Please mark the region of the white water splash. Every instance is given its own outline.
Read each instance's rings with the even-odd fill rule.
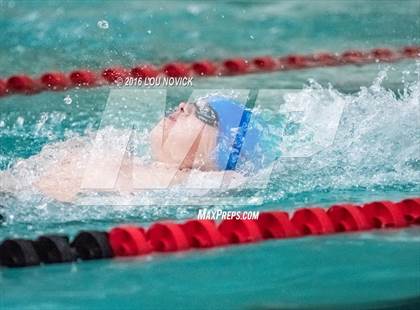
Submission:
[[[280,160],[272,174],[272,183],[268,191],[258,191],[252,196],[263,195],[264,202],[274,202],[286,195],[327,190],[344,190],[356,187],[373,188],[378,186],[401,185],[420,186],[420,128],[418,120],[420,119],[420,79],[406,85],[398,94],[380,85],[387,77],[387,73],[383,70],[370,87],[362,87],[358,93],[345,95],[332,88],[324,88],[312,81],[300,92],[294,94],[297,103],[303,98],[313,98],[314,104],[327,106],[331,113],[336,107],[335,102],[345,102],[344,110],[334,142],[331,146],[309,158]],[[87,207],[58,203],[40,194],[32,185],[42,172],[70,152],[77,152],[91,142],[89,135],[82,137],[73,135],[67,141],[49,144],[44,147],[42,153],[25,160],[17,160],[9,171],[0,172],[0,185],[4,194],[0,198],[0,203],[9,207],[14,221],[55,221],[62,222],[86,219],[97,219],[133,216],[150,217],[181,214],[190,208],[182,204],[185,197],[183,189],[173,188],[161,199],[162,205],[143,208],[138,206],[142,200],[146,206],[158,198],[154,192],[145,192],[139,197],[131,196],[127,198],[134,205],[117,207],[91,206]],[[147,155],[146,130],[134,137],[132,151]],[[261,111],[269,119],[274,135],[281,135],[283,129],[276,125],[274,112]],[[289,138],[299,145],[306,134],[303,127],[297,126],[297,130],[291,132]],[[39,134],[45,134],[44,122],[41,116],[39,130]],[[116,140],[122,132],[106,129]],[[240,191],[234,198],[242,197],[246,205],[247,196]],[[325,93],[329,94],[328,101],[317,100],[325,97]],[[204,197],[211,203],[212,195]],[[179,202],[180,207],[174,207],[174,202]],[[141,157],[146,161],[150,158],[146,156]]]
[[[71,99],[70,95],[66,95],[68,96],[64,97],[64,99],[63,99],[65,104],[70,105],[72,102],[72,97]]]
[[[97,22],[97,26],[100,28],[105,30],[109,28],[109,24],[108,21],[104,20],[101,20]]]

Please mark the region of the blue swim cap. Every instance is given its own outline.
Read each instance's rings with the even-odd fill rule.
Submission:
[[[239,169],[244,165],[248,167],[248,172],[260,169],[262,166],[262,158],[261,147],[259,144],[263,132],[250,124],[252,115],[252,123],[254,124],[257,116],[253,115],[251,110],[240,103],[231,98],[222,96],[212,96],[204,99],[218,116],[218,142],[215,157],[217,165],[220,170],[232,170]]]

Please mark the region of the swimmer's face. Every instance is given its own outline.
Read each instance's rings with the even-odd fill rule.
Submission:
[[[217,128],[206,124],[197,118],[195,114],[195,105],[181,102],[175,112],[164,118],[152,129],[150,137],[151,143],[152,158],[157,161],[175,165],[181,169],[190,168],[195,168],[203,170],[215,170],[216,165],[214,161],[213,154],[217,141]]]

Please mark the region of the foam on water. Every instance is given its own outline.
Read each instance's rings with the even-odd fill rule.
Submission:
[[[380,186],[399,185],[412,187],[418,189],[420,178],[420,130],[419,121],[420,117],[419,96],[419,80],[405,87],[397,96],[393,91],[382,88],[381,84],[388,74],[384,70],[370,87],[362,87],[358,93],[350,95],[343,95],[333,90],[337,101],[344,99],[346,104],[334,142],[332,146],[307,159],[281,161],[278,166],[275,183],[284,193],[299,192],[330,188],[339,189],[355,187],[365,187],[370,188]],[[312,84],[306,91],[313,93],[323,88],[316,84]],[[334,109],[334,102],[329,108]]]
[[[360,188],[373,191],[378,188],[391,186],[418,193],[420,189],[420,111],[419,101],[420,93],[420,82],[418,71],[414,82],[406,83],[403,90],[397,93],[381,86],[382,81],[387,78],[387,70],[381,72],[370,87],[362,87],[358,93],[344,94],[331,87],[323,87],[311,80],[306,87],[290,96],[288,104],[296,105],[311,104],[313,110],[318,112],[319,122],[325,122],[344,101],[344,108],[333,144],[308,158],[281,158],[275,165],[267,188],[251,191],[246,188],[227,191],[224,196],[233,198],[235,205],[266,204],[279,202],[286,197],[297,194]],[[194,204],[183,188],[172,188],[167,191],[163,200],[162,193],[147,192],[128,196],[122,206],[82,206],[75,204],[59,203],[42,195],[32,185],[49,167],[69,152],[83,152],[91,143],[94,134],[89,127],[83,136],[73,132],[66,132],[63,136],[67,140],[47,144],[41,153],[26,159],[13,159],[10,169],[0,172],[1,191],[0,204],[5,206],[9,222],[40,223],[64,222],[97,219],[121,219],[133,217],[139,217],[145,220],[166,217],[184,217],[203,205],[211,205],[214,198],[218,195],[206,192],[204,196],[207,200],[200,200],[195,192]],[[301,126],[299,118],[288,116],[283,116],[280,127],[278,122],[281,112],[273,99],[272,105],[260,111],[268,118],[274,141],[283,140],[297,149],[304,147],[313,136],[306,126]],[[57,134],[57,126],[67,116],[56,112],[49,114],[42,114],[34,126],[32,135],[45,137],[54,141],[51,137]],[[148,130],[137,133],[131,141],[140,152],[146,154]],[[2,131],[2,135],[15,135],[23,130],[24,120],[16,120],[16,125]],[[116,139],[124,132],[106,127],[107,133]],[[201,175],[200,183],[210,175]],[[268,171],[262,171],[260,177],[265,177]],[[224,207],[231,204],[226,202],[217,207]],[[253,200],[247,197],[262,197]],[[281,137],[287,131],[287,137]],[[148,160],[145,154],[144,160]]]

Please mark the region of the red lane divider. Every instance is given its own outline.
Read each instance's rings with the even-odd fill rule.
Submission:
[[[134,256],[146,254],[151,252],[152,248],[146,237],[146,234],[144,229],[140,227],[132,226],[120,226],[112,229],[109,233],[109,241],[111,248],[113,252],[116,256]]]
[[[243,58],[235,58],[231,59],[228,59],[223,62],[223,66],[227,75],[234,75],[243,74],[247,73],[250,67],[250,65],[249,61]]]
[[[257,68],[264,71],[270,71],[275,69],[278,65],[278,61],[269,56],[264,56],[260,57],[257,57],[253,59],[252,60],[252,64]]]
[[[7,83],[4,80],[0,79],[0,97],[6,95],[8,91],[7,87]]]
[[[328,209],[327,213],[333,224],[336,232],[357,231],[366,230],[374,227],[370,224],[359,206],[352,205],[334,205]]]
[[[53,90],[62,90],[68,88],[70,85],[70,79],[64,73],[58,72],[47,72],[40,77],[40,82],[47,88]]]
[[[37,92],[40,88],[39,82],[38,84],[36,79],[35,80],[28,76],[24,75],[16,75],[9,78],[8,79],[6,84],[7,90],[7,91],[19,93],[29,94]]]
[[[208,76],[215,75],[217,71],[217,67],[215,63],[214,63],[210,60],[201,60],[203,61],[198,61],[193,63],[191,66],[192,69],[195,74],[195,75],[204,76]]]
[[[164,222],[162,223],[156,223],[151,226],[147,232],[147,237],[154,251],[161,252],[170,252],[184,250],[188,249],[190,246],[187,238],[184,231],[179,224],[170,222]]]
[[[404,219],[404,211],[401,207],[394,203],[390,201],[384,201],[380,202],[374,202],[366,204],[362,207],[362,211],[366,218],[369,224],[377,228],[400,227],[408,226],[408,222]]]
[[[143,78],[154,77],[158,76],[159,72],[157,68],[155,66],[151,65],[143,65],[139,66],[132,68],[130,73],[133,78]]]
[[[137,256],[145,255],[155,252],[174,252],[183,251],[193,248],[208,248],[257,242],[267,239],[281,239],[330,234],[344,232],[364,231],[379,228],[401,228],[416,224],[420,225],[420,198],[409,198],[399,202],[383,201],[371,202],[361,206],[349,204],[333,205],[327,209],[318,207],[298,209],[291,215],[283,211],[262,212],[257,220],[235,219],[222,220],[219,224],[212,220],[189,220],[183,223],[167,222],[156,222],[147,229],[133,225],[123,225],[113,228],[109,232],[91,231],[83,231],[78,234],[71,243],[66,235],[45,235],[38,238],[34,241],[26,239],[6,239],[0,245],[0,265],[8,267],[19,267],[55,263],[116,257]]]
[[[71,81],[74,86],[93,86],[98,83],[98,75],[89,70],[85,70],[81,69],[83,70],[77,70],[70,73],[69,77]]]
[[[302,209],[298,209],[293,215],[291,221],[298,230],[301,235],[313,235],[333,233],[334,231],[334,227],[332,222],[330,218],[323,208],[304,208]]]
[[[415,198],[411,199],[406,199],[398,203],[397,205],[401,207],[403,213],[406,220],[409,224],[420,224],[420,198]]]
[[[255,242],[263,239],[260,229],[256,221],[252,220],[225,220],[220,223],[219,228],[220,233],[224,236],[228,243],[233,243],[231,244],[240,243]]]
[[[149,64],[141,64],[132,68],[113,67],[94,72],[87,69],[75,70],[69,73],[49,72],[42,74],[36,79],[23,74],[15,75],[5,79],[0,79],[0,96],[15,94],[24,94],[28,95],[49,90],[58,91],[78,87],[92,87],[110,84],[121,84],[126,77],[143,78],[160,76],[177,77],[184,77],[193,76],[197,77],[212,76],[226,76],[277,71],[282,71],[345,65],[361,65],[376,62],[393,62],[404,59],[420,58],[420,46],[407,46],[400,49],[376,48],[368,51],[348,50],[341,53],[331,53],[325,52],[306,55],[291,54],[282,57],[262,56],[248,59],[240,57],[217,61],[207,60],[201,60],[190,63],[180,62],[170,62],[159,67]]]
[[[211,220],[190,220],[183,224],[181,226],[189,243],[190,247],[195,248],[206,248],[223,245],[226,241],[219,231],[215,222]]]
[[[164,74],[170,77],[180,77],[189,76],[191,73],[188,64],[177,62],[173,62],[175,63],[170,63],[163,66],[162,70]]]
[[[127,69],[119,67],[114,67],[116,68],[108,68],[102,71],[102,77],[109,83],[114,83],[118,81],[119,79],[123,79],[129,76],[131,74],[130,73]]]
[[[259,227],[263,238],[265,239],[274,238],[285,238],[296,237],[300,235],[299,231],[293,224],[290,220],[288,213],[280,211],[276,211],[272,212],[265,212],[261,213],[257,221]]]

